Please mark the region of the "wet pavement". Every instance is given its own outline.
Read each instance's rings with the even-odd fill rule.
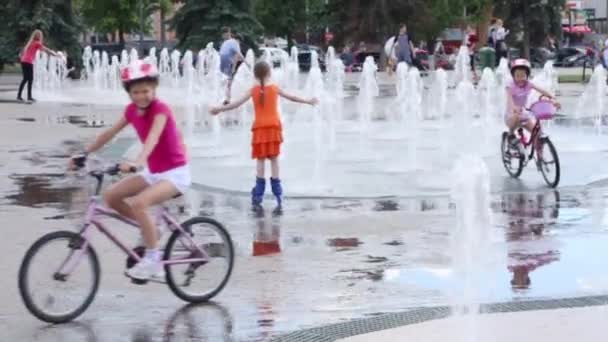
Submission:
[[[10,330],[8,337],[25,340],[150,341],[266,341],[272,336],[297,329],[424,306],[448,304],[456,284],[451,275],[449,233],[454,224],[453,206],[447,198],[400,198],[377,200],[294,200],[287,202],[282,215],[274,214],[271,203],[264,211],[250,212],[247,198],[223,194],[193,193],[187,197],[185,205],[190,213],[192,205],[202,214],[217,218],[228,227],[234,241],[237,255],[235,271],[229,285],[210,306],[186,307],[162,285],[136,286],[121,276],[118,267],[105,272],[110,263],[122,265],[121,258],[97,237],[94,244],[100,254],[104,274],[113,273],[102,285],[94,303],[76,323],[55,327],[49,327],[30,318],[17,299],[2,320],[11,325],[20,320],[22,328]],[[604,293],[608,288],[608,279],[604,271],[608,238],[608,219],[605,214],[607,190],[602,188],[583,188],[569,191],[513,192],[493,196],[494,225],[487,228],[504,237],[495,249],[498,255],[492,269],[485,276],[488,291],[483,298],[485,302],[555,298]],[[27,206],[29,215],[43,215],[34,208],[54,208],[53,225],[63,221],[72,223],[84,205],[85,195],[59,174],[14,175],[16,190],[5,193],[5,205]],[[20,257],[20,252],[13,255],[14,268]],[[68,214],[68,220],[63,220],[62,213]]]
[[[97,297],[89,309],[73,323],[53,327],[38,321],[25,310],[17,291],[17,271],[25,250],[42,234],[61,229],[76,230],[90,191],[86,178],[64,175],[65,156],[78,148],[78,141],[94,133],[95,129],[82,130],[77,122],[48,122],[36,112],[37,105],[17,106],[12,117],[1,119],[4,136],[0,137],[0,194],[0,222],[4,235],[0,245],[5,254],[0,270],[3,274],[0,286],[7,290],[0,293],[0,340],[31,341],[267,341],[273,336],[300,329],[427,306],[445,305],[451,301],[458,284],[451,271],[450,233],[455,225],[454,205],[446,195],[361,199],[288,199],[281,214],[275,214],[272,199],[268,197],[263,211],[250,211],[249,198],[238,193],[194,191],[173,205],[187,208],[182,218],[196,214],[214,217],[227,227],[235,243],[236,257],[234,273],[225,290],[209,305],[189,306],[175,297],[164,285],[136,286],[123,276],[124,256],[98,234],[92,242],[101,260],[102,279]],[[499,181],[501,189],[492,195],[493,224],[488,228],[497,239],[482,296],[485,302],[503,302],[602,294],[608,293],[608,277],[605,272],[608,237],[608,219],[606,212],[608,189],[602,181],[568,187],[553,192],[535,183],[510,181],[500,166],[492,168],[493,182]],[[138,237],[133,230],[117,226],[116,231],[132,242]],[[120,142],[104,153],[110,160],[121,155]],[[83,108],[76,107],[56,114],[63,117],[76,116]],[[564,169],[576,174],[576,159],[567,160]]]

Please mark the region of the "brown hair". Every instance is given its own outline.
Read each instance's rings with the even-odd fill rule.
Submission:
[[[260,102],[263,106],[264,102],[264,91],[265,83],[264,85],[265,80],[270,74],[270,68],[269,64],[263,61],[262,61],[255,63],[254,70],[254,74],[255,78],[259,80],[261,85],[260,96]]]

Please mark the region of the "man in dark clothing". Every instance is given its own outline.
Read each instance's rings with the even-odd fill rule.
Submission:
[[[395,52],[397,59],[397,63],[404,62],[411,66],[414,64],[414,47],[412,43],[411,37],[407,31],[407,26],[401,23],[399,33],[395,38],[391,52],[388,56],[392,56]]]

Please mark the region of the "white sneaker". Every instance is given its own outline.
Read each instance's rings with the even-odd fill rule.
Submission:
[[[165,273],[163,265],[160,261],[155,261],[144,258],[131,268],[126,271],[126,275],[131,278],[138,280],[151,280],[155,281],[164,282],[165,280]]]

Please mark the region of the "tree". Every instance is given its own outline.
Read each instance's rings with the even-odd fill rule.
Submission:
[[[3,19],[0,23],[0,70],[5,63],[18,61],[18,55],[24,44],[29,38],[34,29],[41,29],[45,34],[45,44],[55,49],[66,51],[76,65],[80,65],[80,52],[81,48],[78,42],[78,34],[82,26],[79,18],[75,15],[71,0],[57,0],[53,1],[35,0],[22,1],[14,0],[8,0],[0,8],[0,15]]]
[[[118,31],[119,44],[125,44],[125,34],[138,33],[142,30],[142,26],[140,14],[143,9],[143,15],[145,19],[143,33],[149,33],[151,30],[150,16],[159,10],[161,14],[161,23],[165,22],[163,16],[170,11],[172,4],[172,0],[81,0],[81,11],[87,25],[98,33],[105,34],[113,34]],[[164,36],[164,25],[161,24],[161,41]]]
[[[243,36],[245,45],[255,46],[256,37],[262,30],[262,26],[254,17],[252,13],[252,5],[251,0],[209,0],[205,1],[195,0],[186,0],[184,6],[180,8],[169,22],[171,28],[175,30],[179,43],[179,48],[184,48],[199,49],[205,47],[207,43],[220,41],[221,35],[221,27],[228,26]]]
[[[565,0],[496,0],[496,9],[495,14],[499,17],[505,18],[506,25],[511,31],[510,37],[511,41],[521,45],[523,57],[530,59],[530,46],[537,46],[542,44],[547,35],[552,34],[558,37],[561,35],[561,12],[565,5]],[[522,40],[515,39],[521,34]]]
[[[379,0],[375,1],[357,0],[330,0],[329,10],[333,22],[340,23],[336,30],[343,40],[362,40],[381,41],[387,37],[396,34],[400,23],[406,23],[410,32],[414,35],[415,39],[433,40],[446,28],[453,26],[462,26],[466,21],[477,22],[482,20],[482,10],[493,0]]]
[[[173,1],[169,0],[158,0],[151,6],[156,10],[160,11],[160,25],[161,33],[160,31],[161,46],[165,47],[166,41],[166,14],[170,13],[172,9]]]
[[[272,37],[279,36],[287,37],[288,43],[291,39],[296,29],[305,27],[306,17],[306,7],[301,5],[302,0],[257,0],[254,7],[256,19],[263,25],[265,34]]]

